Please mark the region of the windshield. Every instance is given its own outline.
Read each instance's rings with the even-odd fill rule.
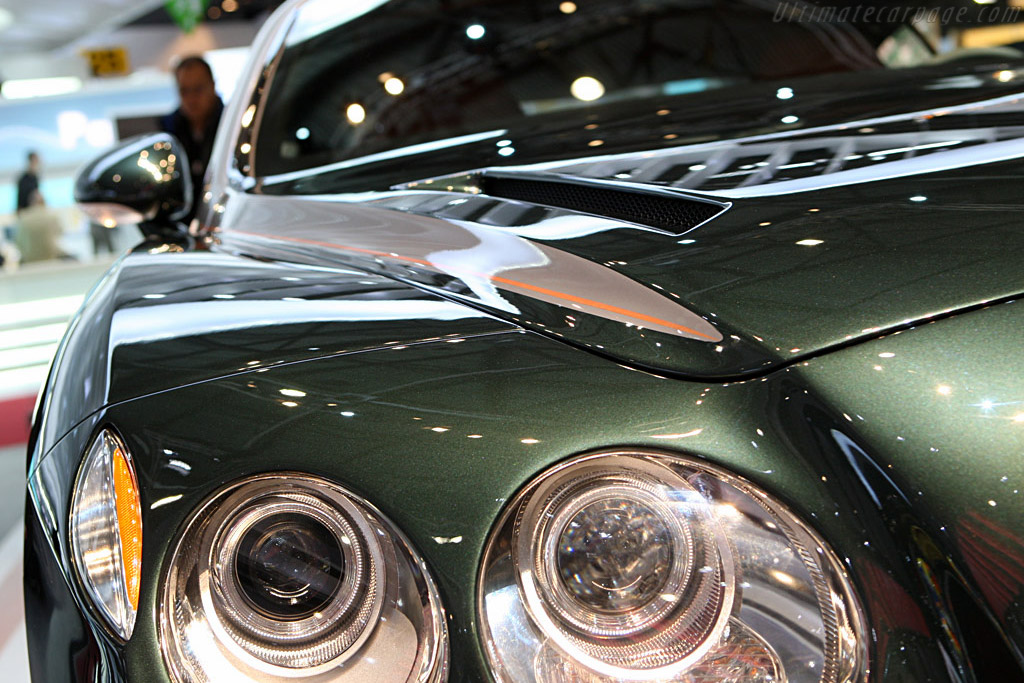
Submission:
[[[514,133],[545,139],[545,153],[555,159],[573,137],[611,117],[628,122],[635,112],[666,111],[691,94],[759,82],[879,68],[875,41],[846,25],[779,21],[776,2],[726,0],[537,0],[396,0],[388,3],[315,0],[302,6],[286,35],[258,126],[254,172],[263,178],[330,164],[339,190],[381,189],[409,175],[409,158],[418,164],[412,177],[425,178],[485,164],[516,161]],[[485,160],[471,152],[485,140],[491,155]],[[603,141],[587,143],[596,154]]]

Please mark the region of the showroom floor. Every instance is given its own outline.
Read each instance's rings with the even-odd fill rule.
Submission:
[[[24,447],[19,446],[0,449],[0,511],[3,532],[0,538],[0,671],[4,672],[3,679],[18,683],[29,680],[23,605],[21,589],[22,569],[22,524]]]
[[[0,273],[0,669],[3,680],[18,683],[29,680],[21,589],[22,559],[22,521],[25,485],[25,445],[30,417],[36,394],[68,321],[80,304],[85,293],[107,268],[110,259],[87,263],[50,263],[25,266],[17,271]]]

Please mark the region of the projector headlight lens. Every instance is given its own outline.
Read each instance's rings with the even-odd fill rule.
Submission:
[[[499,681],[701,681],[777,681],[829,683],[859,680],[865,675],[860,612],[841,567],[821,540],[782,506],[737,477],[691,458],[636,450],[587,456],[556,467],[538,477],[513,501],[486,548],[480,583],[480,608],[487,653]]]
[[[345,578],[352,575],[352,569],[345,571],[353,558],[346,559],[343,547],[347,547],[333,531],[313,517],[292,513],[279,513],[263,517],[250,525],[240,539],[235,559],[238,586],[242,596],[251,608],[265,616],[286,621],[299,620],[321,611],[330,604],[339,591]],[[350,539],[354,534],[347,533],[343,538]]]
[[[570,600],[589,612],[610,615],[630,614],[653,602],[664,589],[675,558],[676,539],[671,528],[653,507],[626,497],[612,495],[586,504],[573,514],[556,539],[557,549],[547,557],[554,562],[553,573],[557,575],[557,586]]]
[[[266,681],[316,675],[319,682],[375,677],[383,681],[437,680],[446,668],[446,641],[443,615],[435,586],[405,539],[372,507],[332,483],[303,475],[274,475],[255,478],[229,488],[204,506],[192,520],[175,550],[165,584],[161,613],[161,641],[169,668],[184,680],[211,681],[219,671]]]

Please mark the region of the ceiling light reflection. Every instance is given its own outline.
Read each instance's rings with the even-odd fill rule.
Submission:
[[[183,497],[183,494],[178,494],[162,498],[152,503],[150,507],[151,510],[156,509],[165,505],[175,502]]]
[[[588,76],[584,76],[578,78],[573,81],[570,87],[570,91],[573,97],[582,101],[588,102],[597,100],[605,94],[605,88],[603,84],[595,78]]]
[[[698,428],[685,433],[665,434],[660,434],[652,435],[652,439],[677,439],[695,436],[701,434],[703,430],[702,428]]]
[[[723,503],[716,506],[715,509],[718,514],[727,518],[734,519],[740,519],[744,514],[732,504]]]
[[[364,107],[357,103],[351,103],[346,110],[346,116],[350,123],[354,125],[358,125],[364,122],[366,117],[366,112]]]
[[[432,540],[439,544],[457,544],[462,542],[463,538],[460,534],[460,536],[448,537],[439,537],[441,536],[432,537]]]
[[[769,570],[769,574],[778,582],[790,587],[795,587],[797,584],[797,580],[789,574],[778,570]]]
[[[254,104],[248,107],[244,113],[241,120],[241,126],[245,128],[249,127],[253,121],[256,110],[256,105]]]

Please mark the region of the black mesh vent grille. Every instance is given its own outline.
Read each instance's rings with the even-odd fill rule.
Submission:
[[[683,197],[673,197],[640,191],[555,181],[538,180],[485,175],[481,180],[482,191],[491,196],[517,200],[589,213],[653,227],[675,234],[680,234],[712,218],[724,210],[724,206]]]

